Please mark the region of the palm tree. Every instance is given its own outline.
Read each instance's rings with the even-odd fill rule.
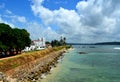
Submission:
[[[64,45],[66,45],[66,37],[63,38],[64,42]]]

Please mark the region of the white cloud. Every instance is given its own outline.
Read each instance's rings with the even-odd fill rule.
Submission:
[[[12,14],[12,11],[11,11],[7,9],[5,12],[8,14]]]
[[[3,15],[3,17],[10,19],[13,23],[18,22],[22,23],[26,23],[27,21],[25,17],[24,16],[12,15]]]
[[[54,20],[58,25],[61,29],[62,31],[63,29],[64,33],[68,33],[68,32],[72,33],[72,31],[75,35],[79,29],[81,23],[80,22],[80,18],[78,14],[73,10],[69,10],[61,8],[57,11],[53,11],[55,12],[55,19]]]
[[[54,39],[59,39],[60,35],[55,32],[55,31],[50,28],[52,27],[42,28],[44,27],[36,22],[31,22],[26,24],[28,25],[26,27],[28,28],[26,28],[30,34],[32,39],[38,39],[40,37],[45,37],[47,41],[50,41]]]
[[[26,22],[26,18],[23,16],[11,15],[13,16],[8,16],[8,19],[9,17],[12,21],[13,22],[18,22],[25,23]]]
[[[61,35],[60,35],[53,30],[52,31],[51,27],[47,27],[47,28],[43,30],[43,35],[46,39],[50,41],[56,39],[58,39],[59,40]]]
[[[20,22],[25,23],[26,22],[26,18],[23,16],[16,16],[15,18]]]
[[[44,2],[44,0],[29,0],[32,1],[31,8],[35,16],[39,17],[42,21],[43,24],[40,25],[39,23],[30,21],[31,22],[27,21],[26,17],[17,15],[15,15],[12,11],[8,10],[5,11],[5,14],[0,16],[0,22],[3,23],[9,24],[11,27],[15,27],[16,23],[22,24],[26,24],[26,29],[30,32],[31,36],[32,39],[36,39],[40,37],[44,37],[49,40],[55,39],[59,39],[61,35],[66,37],[68,42],[81,42],[86,43],[84,42],[89,42],[108,41],[120,41],[120,27],[119,29],[120,23],[120,0],[90,0],[84,1],[86,0],[79,1],[76,5],[76,9],[74,10],[70,10],[62,8],[62,7],[57,10],[51,10],[47,8],[46,8],[42,5]],[[0,5],[0,9],[5,7],[5,4],[3,3],[1,4]],[[3,18],[4,16],[4,20]],[[60,2],[61,4],[61,1]]]
[[[85,1],[80,1],[82,2],[77,3],[76,8],[81,10],[85,10],[88,5],[89,4]]]
[[[90,0],[86,2],[85,1],[79,2],[76,7],[78,11],[79,14],[83,16],[82,18],[81,16],[82,20],[83,21],[81,21],[83,25],[81,26],[86,26],[86,25],[90,28],[86,31],[88,31],[92,28],[93,28],[95,29],[90,32],[94,32],[93,33],[92,37],[95,36],[99,37],[95,39],[99,41],[101,41],[99,40],[106,41],[110,41],[119,40],[120,42],[120,39],[116,38],[119,37],[120,36],[117,36],[119,34],[120,30],[118,26],[118,23],[120,26],[120,23],[119,18],[120,18],[119,14],[120,10],[119,11],[120,5],[119,7],[120,3],[116,3],[115,0],[108,0],[110,1],[104,0]],[[84,5],[85,2],[88,5]],[[92,38],[88,38],[89,41]],[[115,37],[116,35],[117,37]],[[84,38],[84,35],[83,36]],[[94,42],[94,39],[93,40]]]
[[[48,9],[43,7],[43,6],[41,6],[41,4],[42,3],[41,0],[34,0],[34,3],[36,4],[31,6],[32,10],[34,11],[34,13],[37,16],[41,17],[43,19],[43,21],[46,25],[48,24],[53,20],[53,12]],[[37,1],[35,2],[35,1]],[[41,12],[41,11],[43,11]],[[41,3],[40,2],[41,2]]]
[[[10,10],[6,8],[2,8],[4,9],[0,9],[3,11],[0,13],[1,14],[0,17],[0,22],[3,23],[9,24],[12,28],[18,27],[19,28],[24,28],[24,27],[26,23],[27,22],[26,17],[14,14],[15,13]]]
[[[43,0],[32,0],[32,3],[31,7],[34,14],[42,19],[42,21],[48,28],[50,25],[54,25],[58,27],[58,29],[57,34],[54,30],[55,33],[52,34],[56,35],[60,34],[63,35],[67,37],[69,42],[71,41],[72,42],[76,41],[77,42],[89,42],[106,41],[113,41],[117,40],[120,41],[120,39],[118,38],[120,35],[120,27],[119,29],[120,23],[120,1],[118,0],[95,0],[81,1],[77,3],[76,7],[77,11],[73,10],[69,10],[67,9],[61,8],[57,10],[49,10],[49,9],[44,7],[42,4],[45,1]],[[51,32],[53,31],[51,27]]]
[[[41,18],[43,22],[46,26],[50,26],[48,25],[52,24],[59,27],[60,28],[58,28],[60,32],[58,33],[61,35],[65,35],[63,36],[69,35],[73,36],[72,35],[73,33],[75,34],[79,33],[79,29],[80,23],[79,24],[80,20],[79,15],[73,10],[69,10],[62,8],[61,8],[58,10],[56,10],[52,11],[42,6],[41,3],[38,2],[40,1],[36,2],[38,1],[34,2],[34,5],[31,6],[32,10],[33,10],[35,15]],[[37,4],[38,3],[39,3],[39,5]],[[71,36],[67,36],[69,37]]]
[[[26,29],[28,30],[32,39],[36,39],[42,36],[41,30],[42,32],[43,28],[40,27],[42,26],[35,22],[29,22],[31,23],[27,23],[26,27],[28,27]]]
[[[4,23],[9,25],[13,28],[15,28],[14,24],[13,24],[2,19],[0,15],[0,23]]]

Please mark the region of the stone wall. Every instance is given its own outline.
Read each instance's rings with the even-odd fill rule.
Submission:
[[[41,74],[46,73],[48,73],[50,71],[51,67],[51,65],[55,66],[55,64],[56,64],[59,57],[62,56],[62,55],[65,51],[65,49],[55,52],[53,52],[39,59],[37,59],[34,61],[32,61],[16,68],[8,71],[4,74],[0,72],[0,82],[33,82],[31,81],[36,82],[37,79],[41,77]]]

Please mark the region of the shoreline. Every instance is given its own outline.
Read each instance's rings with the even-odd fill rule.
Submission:
[[[42,73],[43,74],[51,73],[50,72],[52,68],[52,66],[55,67],[58,62],[59,57],[63,56],[63,53],[67,52],[66,51],[66,49],[61,49],[63,50],[55,51],[50,53],[45,56],[35,60],[23,65],[16,68],[8,71],[4,74],[0,73],[1,74],[0,77],[1,78],[2,77],[3,79],[1,80],[0,78],[0,81],[0,82],[4,82],[3,80],[5,80],[9,82],[29,82],[33,81],[33,82],[39,79],[40,78],[44,78],[44,75],[42,77]]]
[[[38,82],[46,82],[46,79],[49,78],[55,78],[50,76],[52,75],[50,74],[57,74],[59,72],[61,63],[63,62],[63,59],[65,55],[65,53],[70,53],[68,52],[74,50],[74,48],[70,48],[67,50],[66,51],[63,55],[59,57],[56,64],[55,63],[56,66],[52,69],[54,70],[52,70],[47,74],[44,76],[46,77],[41,79],[40,77],[37,81]]]

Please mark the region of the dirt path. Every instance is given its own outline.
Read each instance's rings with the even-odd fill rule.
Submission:
[[[0,62],[2,60],[5,60],[15,58],[19,56],[21,56],[21,54],[19,54],[17,55],[8,57],[2,58],[0,58]]]

